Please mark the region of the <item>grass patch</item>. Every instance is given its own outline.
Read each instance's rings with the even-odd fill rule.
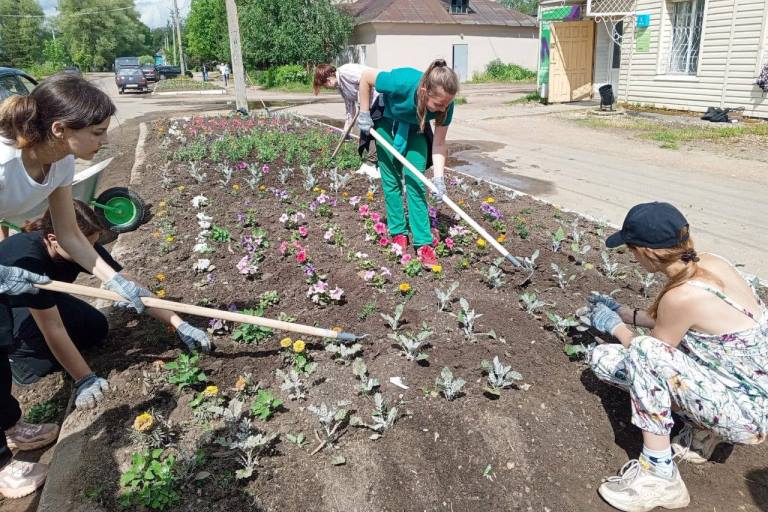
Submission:
[[[24,419],[25,422],[36,424],[55,422],[62,411],[62,405],[53,400],[49,400],[34,405],[29,409]]]
[[[170,79],[161,80],[155,84],[154,91],[159,92],[184,91],[219,90],[223,89],[221,87],[210,82],[205,82],[194,80],[187,78],[176,78]]]
[[[474,74],[470,83],[507,82],[513,82],[530,81],[536,78],[536,72],[515,64],[508,64],[504,63],[499,59],[495,59],[487,64],[484,72]]]
[[[463,105],[468,103],[468,101],[466,97],[464,96],[456,96],[454,100],[454,104],[459,105]]]
[[[542,99],[538,92],[531,92],[521,97],[511,101],[506,102],[504,103],[508,105],[521,104],[535,102],[541,102]]]

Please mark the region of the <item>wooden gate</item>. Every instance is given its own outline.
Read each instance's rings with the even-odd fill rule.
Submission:
[[[595,23],[591,21],[580,21],[576,22],[564,22],[552,23],[551,30],[550,69],[549,75],[548,102],[566,102],[590,99],[592,94],[592,66],[594,50],[594,29]]]

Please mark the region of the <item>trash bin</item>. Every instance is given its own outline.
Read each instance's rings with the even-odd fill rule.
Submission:
[[[611,84],[607,84],[602,86],[598,89],[600,96],[600,109],[603,110],[605,106],[609,107],[609,110],[612,110],[612,106],[614,102],[614,96]]]

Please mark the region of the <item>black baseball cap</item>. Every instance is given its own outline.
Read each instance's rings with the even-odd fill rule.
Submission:
[[[615,233],[606,239],[606,246],[611,249],[625,244],[656,249],[676,247],[689,238],[688,230],[686,229],[689,225],[682,213],[669,203],[657,202],[639,204],[631,208],[624,220],[621,231]]]

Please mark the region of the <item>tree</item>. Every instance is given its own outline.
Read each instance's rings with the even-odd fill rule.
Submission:
[[[262,67],[286,64],[300,63],[308,66],[316,63],[330,61],[342,50],[353,28],[352,19],[328,0],[244,0],[242,4],[238,5],[243,45],[244,59],[248,67]]]
[[[192,61],[200,62],[221,61],[227,62],[230,60],[229,43],[225,4],[223,0],[192,0],[189,14],[186,20],[186,28],[184,32],[186,45],[186,52]]]
[[[150,37],[149,28],[141,22],[133,0],[60,0],[59,7],[61,13],[59,23],[65,43],[74,62],[83,70],[96,69],[110,69],[115,58],[121,56],[136,56],[150,52],[148,44]]]
[[[10,66],[25,68],[39,61],[41,52],[41,46],[40,42],[43,37],[42,28],[44,19],[42,9],[36,0],[0,0],[0,59]]]
[[[500,3],[511,9],[516,10],[524,14],[530,14],[528,15],[536,14],[539,2],[538,0],[500,0]]]
[[[61,38],[57,39],[50,39],[44,42],[43,55],[45,62],[50,63],[55,68],[60,68],[64,67],[70,63],[71,59]]]

